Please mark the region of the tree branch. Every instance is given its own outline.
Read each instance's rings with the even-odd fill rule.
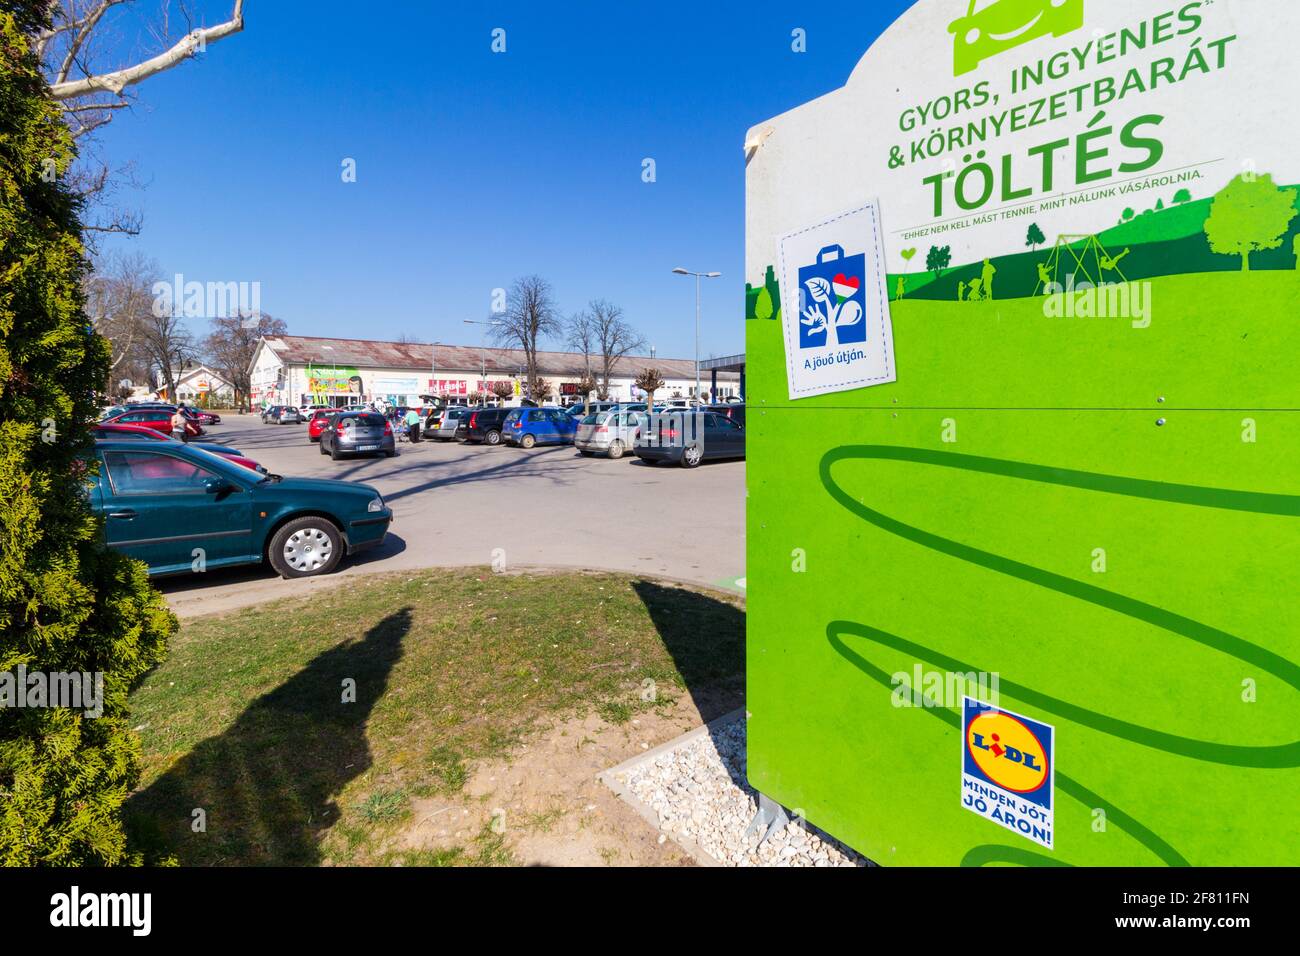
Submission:
[[[110,7],[122,2],[122,0],[100,0],[97,6],[82,20],[76,25],[78,29],[75,35],[71,40],[54,82],[55,86],[65,82],[69,73],[76,62],[77,55],[94,29],[96,25]]]
[[[188,34],[166,51],[136,65],[96,76],[89,76],[79,80],[57,82],[50,87],[50,95],[56,102],[106,90],[118,95],[125,88],[172,68],[192,56],[197,49],[243,30],[243,0],[234,0],[231,18],[224,23],[211,27],[197,29]],[[116,0],[102,0],[106,4]]]

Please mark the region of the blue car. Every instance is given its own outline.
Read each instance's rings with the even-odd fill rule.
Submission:
[[[560,408],[552,407],[529,407],[512,409],[502,424],[502,437],[507,444],[520,446],[527,449],[539,444],[572,444],[578,424],[573,417]]]

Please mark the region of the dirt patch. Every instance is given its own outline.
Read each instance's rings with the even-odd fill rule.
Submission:
[[[414,801],[411,822],[397,837],[397,844],[407,850],[435,850],[464,843],[487,827],[499,828],[516,864],[543,866],[663,866],[694,865],[694,861],[671,840],[661,840],[658,832],[597,779],[598,774],[635,755],[673,739],[738,705],[742,695],[738,689],[695,700],[686,694],[669,705],[641,713],[622,723],[612,723],[596,714],[569,719],[533,735],[507,759],[474,763],[463,791],[456,796]]]

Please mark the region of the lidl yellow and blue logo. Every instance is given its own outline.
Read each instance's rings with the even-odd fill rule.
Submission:
[[[1054,747],[1054,729],[1051,725],[965,697],[963,703],[963,751],[962,804],[968,809],[1043,846],[1053,847]]]

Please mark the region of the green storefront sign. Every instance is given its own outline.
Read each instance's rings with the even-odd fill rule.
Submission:
[[[752,128],[747,183],[749,778],[754,787],[885,865],[1243,865],[1300,863],[1300,213],[1300,144],[1291,92],[1300,8],[1283,2],[1105,0],[922,0],[865,54],[844,88]]]

